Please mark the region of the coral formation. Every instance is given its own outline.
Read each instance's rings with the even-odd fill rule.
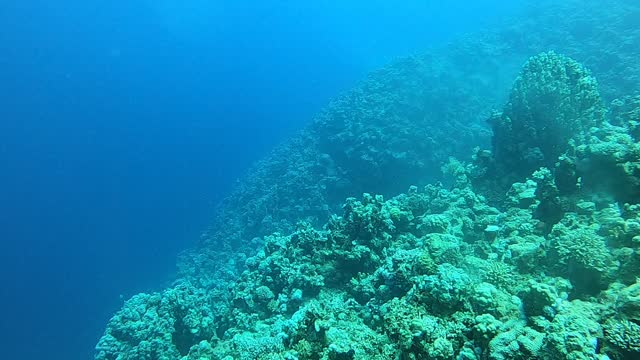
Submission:
[[[495,160],[500,166],[503,173],[514,173],[524,177],[541,166],[551,167],[559,156],[565,152],[570,139],[583,136],[593,127],[600,126],[604,118],[605,110],[600,97],[596,80],[582,65],[571,59],[553,52],[546,52],[530,58],[525,64],[512,89],[509,100],[502,113],[493,115],[490,120],[494,134],[492,140]]]

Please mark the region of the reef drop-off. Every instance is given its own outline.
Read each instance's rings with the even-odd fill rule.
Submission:
[[[370,74],[362,83],[330,103],[307,128],[255,166],[224,203],[198,247],[181,256],[179,278],[172,287],[157,293],[135,295],[110,321],[96,348],[96,359],[616,359],[633,359],[640,355],[640,257],[640,130],[640,64],[635,60],[640,49],[640,5],[630,1],[538,1],[519,16],[482,33],[469,35],[447,46],[398,61]]]

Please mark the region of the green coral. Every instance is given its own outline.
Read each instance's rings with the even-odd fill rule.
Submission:
[[[640,140],[640,95],[630,96],[629,95],[616,99],[611,102],[611,123],[617,126],[621,126],[627,129],[630,134],[637,140]]]
[[[578,144],[573,148],[576,173],[581,179],[582,188],[595,193],[606,194],[618,201],[636,203],[640,201],[640,146],[635,138],[630,134],[626,128],[605,124],[592,133],[584,143]]]
[[[494,316],[499,319],[506,319],[520,316],[522,311],[521,308],[522,306],[521,301],[518,297],[514,297],[511,293],[500,289],[491,284],[483,282],[474,286],[472,294],[468,299],[469,304],[475,313],[490,315]]]
[[[515,360],[536,359],[541,358],[540,352],[543,345],[544,334],[525,326],[522,321],[513,321],[502,325],[498,334],[489,344],[489,354],[488,359],[493,360]]]
[[[564,301],[568,299],[568,295],[572,288],[570,282],[562,278],[547,278],[544,282],[533,279],[529,280],[527,285],[519,294],[523,302],[523,308],[524,314],[530,318],[537,317],[542,317],[551,320],[556,315],[558,308]]]
[[[603,298],[609,306],[609,312],[614,316],[623,315],[624,317],[633,321],[640,321],[640,279],[636,279],[634,283],[627,285],[617,282],[612,284],[603,294]]]
[[[579,300],[575,300],[571,302],[564,302],[558,306],[558,313],[553,319],[551,323],[546,330],[545,342],[543,351],[546,357],[553,359],[583,360],[594,359],[598,359],[598,355],[599,339],[603,338],[602,326],[599,322],[599,307],[594,304],[583,302]]]
[[[635,353],[637,355],[640,351],[640,325],[626,319],[609,319],[604,325],[604,331],[605,339],[612,345],[624,353]]]
[[[274,355],[284,352],[283,338],[271,336],[263,334],[258,334],[247,332],[236,334],[230,341],[230,343],[223,353],[228,354],[224,359],[253,360],[273,360],[282,359],[282,357]],[[215,349],[217,353],[221,349]]]

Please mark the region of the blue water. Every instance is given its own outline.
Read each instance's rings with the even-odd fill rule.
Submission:
[[[498,1],[460,1],[441,6],[418,0],[404,1],[401,6],[387,1],[320,2],[167,0],[150,1],[26,1],[5,1],[0,4],[0,166],[0,287],[2,358],[39,359],[89,359],[110,315],[132,294],[161,287],[171,280],[177,254],[195,243],[215,205],[250,164],[309,120],[329,99],[390,59],[442,43],[458,33],[472,30],[511,11]]]

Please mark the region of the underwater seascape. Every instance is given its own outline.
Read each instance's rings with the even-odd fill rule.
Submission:
[[[197,245],[179,256],[177,281],[162,291],[135,295],[112,317],[96,347],[96,360],[151,359],[640,359],[640,40],[640,3],[629,0],[605,1],[537,1],[488,30],[472,33],[414,56],[398,59],[371,73],[356,86],[331,101],[309,125],[257,162],[219,206],[210,226]]]
[[[134,295],[110,321],[96,348],[96,359],[631,359],[640,359],[640,16],[637,0],[537,2],[484,31],[475,32],[414,56],[398,59],[371,73],[356,86],[331,101],[310,124],[255,165],[224,200],[198,245],[180,255],[178,279],[164,291]]]
[[[216,41],[206,42],[210,19],[197,14],[178,18],[178,3],[161,0],[153,3],[172,25],[120,13],[121,28],[96,22],[105,39],[118,38],[111,46],[71,25],[62,29],[69,38],[82,37],[96,54],[66,64],[78,72],[58,72],[74,51],[52,34],[50,52],[62,55],[48,59],[55,75],[47,79],[0,73],[0,82],[23,85],[27,100],[6,110],[0,129],[0,156],[6,172],[0,188],[13,189],[9,196],[0,192],[0,227],[7,233],[0,254],[3,316],[0,333],[7,349],[1,358],[85,358],[87,350],[95,360],[528,360],[640,360],[640,2],[636,0],[523,0],[505,11],[467,9],[452,28],[426,40],[427,27],[386,49],[381,41],[362,44],[354,29],[389,40],[420,26],[419,15],[394,29],[391,21],[374,26],[325,16],[338,5],[316,4],[317,14],[305,15],[305,5],[290,5],[288,22],[277,23],[266,2],[247,13],[247,3],[193,1],[236,16],[220,15]],[[25,114],[38,119],[64,119],[46,129],[20,123]],[[321,28],[312,15],[335,21],[322,24],[334,32],[292,31],[293,24]],[[42,237],[39,250],[24,250],[29,239]],[[421,7],[411,0],[396,20]],[[132,24],[146,30],[137,38],[125,29]],[[240,38],[260,35],[261,49]],[[14,148],[23,156],[4,162]],[[202,43],[211,46],[210,53],[198,52]],[[55,186],[60,196],[42,195]],[[313,73],[326,82],[304,80]],[[440,18],[456,16],[454,6]],[[53,117],[42,103],[58,110]],[[487,21],[471,21],[475,13]],[[51,85],[64,78],[69,85]]]

